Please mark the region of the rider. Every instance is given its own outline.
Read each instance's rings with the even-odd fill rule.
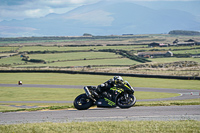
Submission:
[[[107,92],[105,92],[116,85],[120,85],[121,84],[122,86],[123,82],[123,78],[120,76],[115,76],[111,79],[110,79],[104,83],[103,82],[100,86],[99,84],[96,91],[97,92],[96,96],[99,96],[97,95],[102,93],[104,95],[108,96]]]

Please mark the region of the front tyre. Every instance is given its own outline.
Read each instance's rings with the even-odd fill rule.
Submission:
[[[75,108],[79,110],[85,110],[91,107],[93,104],[92,100],[88,98],[86,94],[82,94],[78,96],[77,96],[74,101],[74,103],[73,103]]]
[[[133,106],[136,102],[136,97],[132,94],[126,94],[129,96],[123,95],[119,95],[116,102],[117,102],[117,105],[121,108],[129,108]]]

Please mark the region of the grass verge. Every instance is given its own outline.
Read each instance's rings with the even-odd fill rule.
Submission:
[[[45,107],[31,108],[27,109],[23,108],[24,109],[9,110],[5,110],[1,111],[3,113],[8,112],[12,112],[25,111],[34,111],[47,110],[56,110],[65,109],[74,108],[72,105],[70,106],[53,106]]]
[[[149,102],[138,102],[137,101],[136,106],[174,106],[179,105],[177,106],[190,105],[200,105],[200,98],[196,99],[182,100],[167,101],[157,101],[151,102],[153,101]]]
[[[47,109],[51,109],[49,110],[56,109],[61,109],[65,108],[65,109],[72,106],[72,103],[59,103],[59,101],[72,101],[76,98],[75,97],[82,93],[84,93],[83,89],[75,89],[55,88],[47,88],[17,87],[0,87],[0,101],[2,101],[0,104],[0,111],[6,112],[13,111],[33,111]],[[178,94],[171,93],[151,92],[143,92],[139,91],[134,95],[139,99],[151,99],[162,98],[175,97],[180,95]],[[28,106],[28,107],[33,106],[35,107],[30,107],[33,109],[24,109]],[[48,101],[55,101],[55,103],[48,102]]]
[[[84,90],[82,89],[74,89],[56,88],[44,88],[26,87],[0,87],[0,101],[70,101],[74,100],[75,97],[80,94],[84,92]]]
[[[40,123],[22,124],[4,125],[0,125],[0,132],[6,133],[11,132],[20,133],[24,133],[31,132],[29,133],[35,132],[33,133],[48,132],[55,133],[59,132],[76,133],[86,133],[84,132],[91,133],[98,133],[103,132],[108,133],[113,132],[117,133],[134,132],[140,133],[149,132],[157,132],[161,133],[172,132],[200,132],[200,121],[186,120],[182,121],[120,121],[122,122],[114,121],[93,122],[81,122],[61,123]]]
[[[0,83],[3,84],[17,84],[18,81],[21,80],[23,81],[23,84],[39,84],[58,85],[98,85],[112,78],[113,78],[113,76],[93,75],[76,74],[72,74],[48,73],[0,73]],[[123,79],[128,81],[133,87],[140,87],[159,88],[163,88],[184,89],[191,89],[200,90],[200,82],[197,80],[188,80],[168,79],[150,78],[146,78],[128,77],[124,76]]]
[[[198,99],[183,100],[169,101],[164,101],[148,102],[135,102],[137,103],[133,106],[176,106],[191,105],[200,105],[200,98]],[[72,105],[64,106],[65,105],[61,106],[57,106],[41,107],[36,108],[24,109],[19,109],[5,110],[0,111],[4,113],[6,112],[10,112],[25,111],[32,111],[47,110],[55,110],[66,109],[73,108],[75,107],[71,104]]]
[[[26,87],[0,87],[0,101],[73,101],[77,95],[84,93],[84,90],[82,89],[74,89],[56,88],[44,88]],[[137,98],[138,99],[151,99],[166,98],[180,96],[180,94],[172,93],[153,92],[148,92],[138,91],[134,94]],[[36,106],[38,105],[36,104],[35,104]]]

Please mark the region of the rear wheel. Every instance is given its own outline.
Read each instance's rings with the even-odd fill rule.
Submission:
[[[136,97],[132,94],[125,94],[127,95],[122,94],[118,96],[117,101],[117,105],[121,108],[129,108],[133,106],[136,102]]]
[[[74,101],[74,107],[79,110],[85,110],[91,107],[93,104],[92,100],[88,98],[86,94],[82,94],[78,96],[77,96]]]

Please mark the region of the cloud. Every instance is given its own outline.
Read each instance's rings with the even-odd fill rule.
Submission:
[[[71,19],[78,20],[85,24],[90,25],[107,26],[111,26],[111,25],[114,20],[114,18],[110,16],[111,14],[111,13],[101,10],[95,10],[93,11],[92,11],[84,13],[77,13],[79,14],[74,13],[69,15],[70,16],[65,17],[65,19]],[[87,17],[90,16],[96,16],[98,13],[98,17]]]
[[[5,26],[0,26],[0,32],[4,31],[5,30],[17,30],[28,31],[32,31],[37,30],[37,29],[29,27],[19,27]]]
[[[0,21],[7,20],[15,19],[20,20],[27,18],[37,18],[42,17],[50,13],[59,13],[57,14],[65,13],[73,9],[82,5],[85,5],[95,3],[101,1],[122,1],[120,0],[0,0]],[[126,1],[160,1],[158,0],[123,0]],[[166,1],[198,1],[196,0],[163,0]]]
[[[38,18],[46,15],[50,13],[58,13],[58,14],[67,12],[77,7],[82,5],[94,3],[99,1],[101,0],[1,0],[0,3],[0,21],[7,20],[15,19],[20,20],[27,18]]]

